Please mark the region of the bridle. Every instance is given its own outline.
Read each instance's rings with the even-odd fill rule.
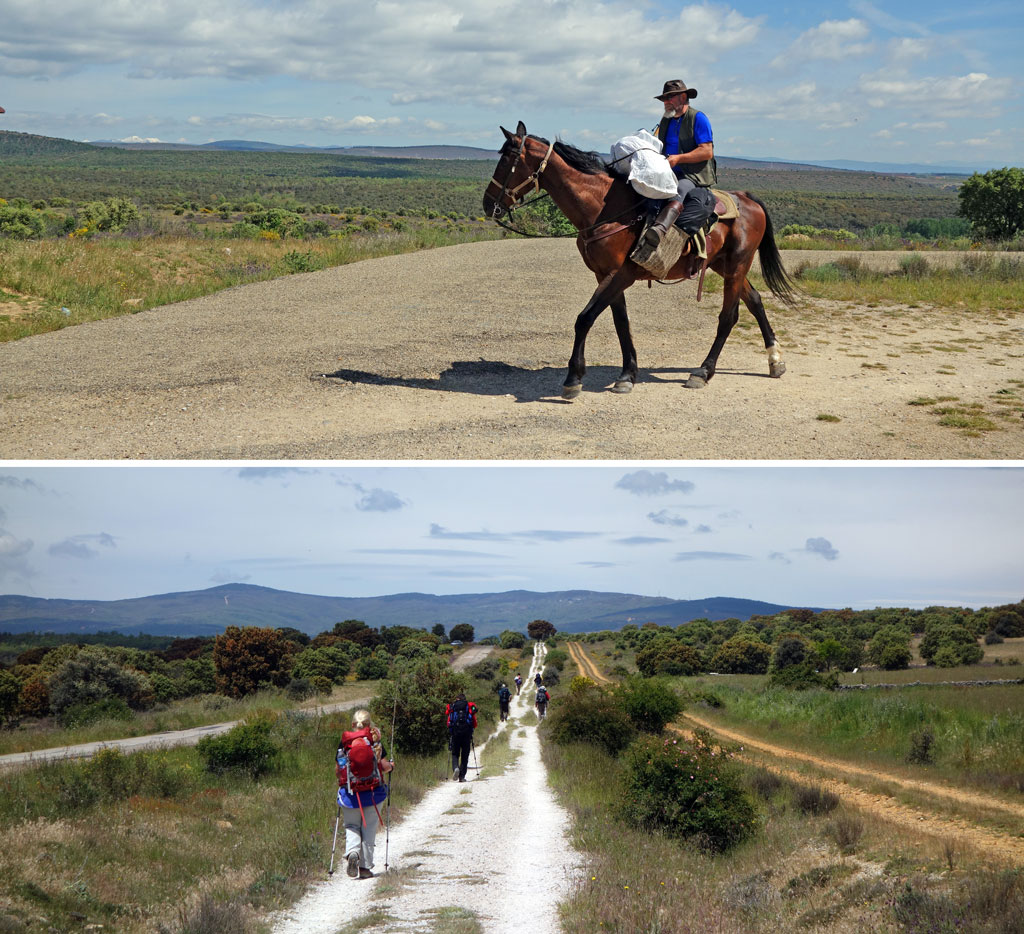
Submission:
[[[535,171],[528,176],[525,180],[514,188],[509,188],[509,183],[525,150],[525,144],[528,137],[524,135],[521,139],[518,147],[511,160],[504,178],[500,183],[496,177],[492,177],[491,184],[500,185],[501,191],[495,202],[492,214],[493,219],[500,223],[499,218],[502,211],[507,210],[511,220],[513,209],[535,203],[539,198],[527,203],[523,199],[529,194],[540,190],[540,177],[547,167],[554,146],[554,142],[549,143],[547,152]],[[533,186],[526,194],[521,195],[522,189]],[[501,203],[507,196],[509,203],[507,206]],[[541,197],[549,197],[545,194]]]

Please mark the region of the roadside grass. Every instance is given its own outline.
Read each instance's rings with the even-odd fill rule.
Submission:
[[[216,292],[237,285],[352,263],[371,258],[500,237],[504,232],[486,224],[463,228],[424,226],[414,230],[365,233],[310,239],[251,239],[160,234],[151,236],[108,236],[85,239],[26,241],[0,239],[0,289],[18,294],[18,307],[0,315],[0,342],[58,330],[71,325],[123,315]]]
[[[71,931],[93,923],[128,934],[154,930],[186,934],[185,921],[200,911],[204,896],[215,906],[233,905],[232,916],[246,921],[238,934],[248,934],[262,927],[257,917],[293,903],[309,883],[326,875],[336,812],[333,759],[339,733],[349,725],[344,714],[326,716],[277,715],[270,734],[281,750],[278,769],[258,781],[229,773],[214,775],[205,771],[193,747],[125,755],[111,749],[88,761],[66,761],[0,774],[0,930]],[[403,756],[393,772],[391,819],[397,822],[445,772],[447,752],[433,757]]]
[[[996,926],[1022,903],[1015,879],[985,865],[983,856],[960,846],[956,873],[948,869],[948,842],[891,826],[876,816],[838,806],[818,815],[799,808],[796,796],[807,791],[791,782],[759,779],[765,770],[747,768],[747,782],[758,798],[762,829],[756,837],[723,855],[714,855],[617,819],[619,761],[594,747],[543,745],[543,754],[556,793],[573,818],[572,839],[586,860],[579,880],[560,909],[565,934],[583,934],[599,930],[661,932],[742,932],[810,929],[840,932],[916,930],[902,922],[894,907],[907,889],[926,900],[948,898],[964,915],[971,908],[962,891],[967,884],[989,893],[1011,887],[1015,901],[995,903],[975,912],[965,930],[1013,930]]]
[[[722,708],[702,710],[702,716],[745,731],[756,737],[806,752],[825,753],[860,763],[875,764],[898,773],[1002,793],[1019,800],[1024,791],[1024,684],[961,688],[938,685],[911,686],[896,690],[846,691],[791,691],[780,689],[753,691],[726,686],[716,679],[713,683]],[[931,735],[928,763],[911,763],[914,738],[926,731]],[[685,679],[691,691],[707,680]]]
[[[873,271],[855,252],[832,262],[816,265],[813,259],[802,260],[790,271],[802,291],[812,297],[838,301],[873,302],[890,305],[912,304],[952,307],[973,312],[985,310],[1000,311],[1018,311],[1024,301],[1024,264],[1020,260],[989,253],[966,253],[952,266],[937,266],[919,253],[910,253],[902,259],[900,267],[890,272]]]
[[[521,750],[513,750],[510,745],[511,729],[508,728],[491,736],[488,741],[482,757],[483,763],[480,773],[480,777],[489,778],[502,775],[521,755]]]
[[[184,699],[146,711],[137,712],[131,721],[101,720],[86,726],[62,728],[50,717],[43,721],[28,722],[12,729],[0,730],[0,754],[32,751],[100,741],[106,741],[180,730],[243,719],[260,710],[284,711],[296,709],[296,703],[279,690],[258,691],[239,700],[212,694]],[[303,704],[297,709],[312,710],[323,704],[342,703],[360,698],[368,698],[375,694],[380,682],[367,680],[336,685],[331,694]]]

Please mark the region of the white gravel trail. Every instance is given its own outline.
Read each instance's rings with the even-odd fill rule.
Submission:
[[[532,931],[555,932],[560,929],[556,905],[566,897],[581,866],[581,857],[568,843],[569,815],[559,806],[547,782],[536,727],[522,725],[518,720],[533,707],[532,675],[544,656],[540,645],[521,695],[513,695],[510,720],[498,728],[511,730],[510,747],[521,754],[501,775],[485,776],[471,769],[466,785],[448,781],[431,790],[403,822],[392,827],[389,866],[404,883],[375,899],[375,889],[392,880],[383,873],[384,834],[379,832],[375,858],[380,875],[369,881],[352,880],[344,874],[344,860],[333,878],[313,886],[303,899],[275,918],[274,934],[336,934],[347,922],[366,916],[374,905],[382,908],[387,919],[359,930],[367,934],[429,931],[434,927],[436,909],[457,907],[474,912],[484,932],[506,932],[527,921]],[[487,769],[487,748],[476,746],[481,768]]]

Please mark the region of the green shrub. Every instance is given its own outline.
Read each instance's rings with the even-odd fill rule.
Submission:
[[[197,745],[197,752],[204,761],[206,770],[215,773],[233,771],[243,773],[255,778],[273,769],[276,765],[280,751],[270,737],[270,723],[261,720],[236,726],[223,735],[203,737]]]
[[[930,728],[923,728],[910,734],[910,749],[907,756],[907,762],[921,764],[930,764],[933,760],[932,748],[935,740],[934,734]]]
[[[558,649],[550,649],[545,658],[545,665],[553,667],[562,672],[568,659],[568,655],[565,651]]]
[[[51,709],[59,715],[70,708],[113,697],[119,698],[136,706],[145,706],[145,689],[148,685],[140,674],[121,667],[104,648],[97,646],[85,646],[73,657],[63,662],[49,680],[49,696]]]
[[[581,686],[560,699],[560,703],[553,706],[547,717],[546,729],[553,741],[561,745],[582,742],[601,747],[612,755],[616,755],[629,746],[636,736],[636,727],[619,701],[609,692],[598,686],[590,684]]]
[[[313,686],[308,678],[301,677],[295,678],[287,685],[286,690],[287,696],[291,699],[300,702],[308,699],[316,693]]]
[[[831,812],[839,805],[839,797],[832,792],[818,786],[810,786],[796,785],[794,789],[794,801],[799,810],[804,814],[819,815]]]
[[[523,648],[526,642],[526,638],[522,633],[510,630],[506,630],[501,633],[499,638],[500,644],[503,649]]]
[[[0,206],[0,235],[14,239],[28,239],[41,236],[44,230],[44,221],[38,213],[28,208],[21,208],[6,206]]]
[[[59,718],[60,723],[66,727],[81,727],[104,720],[110,720],[129,721],[134,719],[134,713],[122,698],[108,697],[101,700],[77,704],[63,710]]]
[[[646,678],[633,676],[617,687],[615,695],[632,722],[640,731],[652,734],[660,734],[664,729],[666,724],[675,718],[683,709],[682,701],[666,682],[658,678]]]
[[[387,661],[380,657],[375,655],[371,655],[361,659],[356,665],[356,675],[358,680],[378,680],[387,677],[389,667]]]
[[[692,741],[643,737],[633,744],[627,752],[624,778],[623,807],[626,818],[642,825],[655,827],[671,837],[691,838],[707,849],[721,852],[750,837],[757,830],[757,815],[752,801],[742,784],[739,770],[721,747],[715,747],[707,731],[697,730]]]
[[[411,661],[400,668],[394,679],[383,684],[380,693],[371,701],[370,710],[377,724],[394,723],[395,747],[404,754],[431,755],[441,751],[447,743],[447,728],[445,720],[445,706],[467,687],[468,680],[464,674],[453,672],[446,663],[437,658]]]

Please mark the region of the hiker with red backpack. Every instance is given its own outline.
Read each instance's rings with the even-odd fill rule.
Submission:
[[[476,713],[477,709],[475,704],[466,700],[465,692],[460,692],[455,701],[446,706],[446,720],[449,736],[449,746],[451,753],[452,779],[465,783],[468,767],[469,755],[473,740],[473,732],[477,725]]]
[[[336,773],[339,784],[337,800],[345,831],[347,874],[353,878],[365,879],[373,876],[372,868],[376,833],[381,820],[379,806],[388,798],[388,787],[382,778],[394,768],[383,749],[380,730],[373,724],[368,710],[360,709],[353,714],[352,729],[343,733],[338,751]]]

